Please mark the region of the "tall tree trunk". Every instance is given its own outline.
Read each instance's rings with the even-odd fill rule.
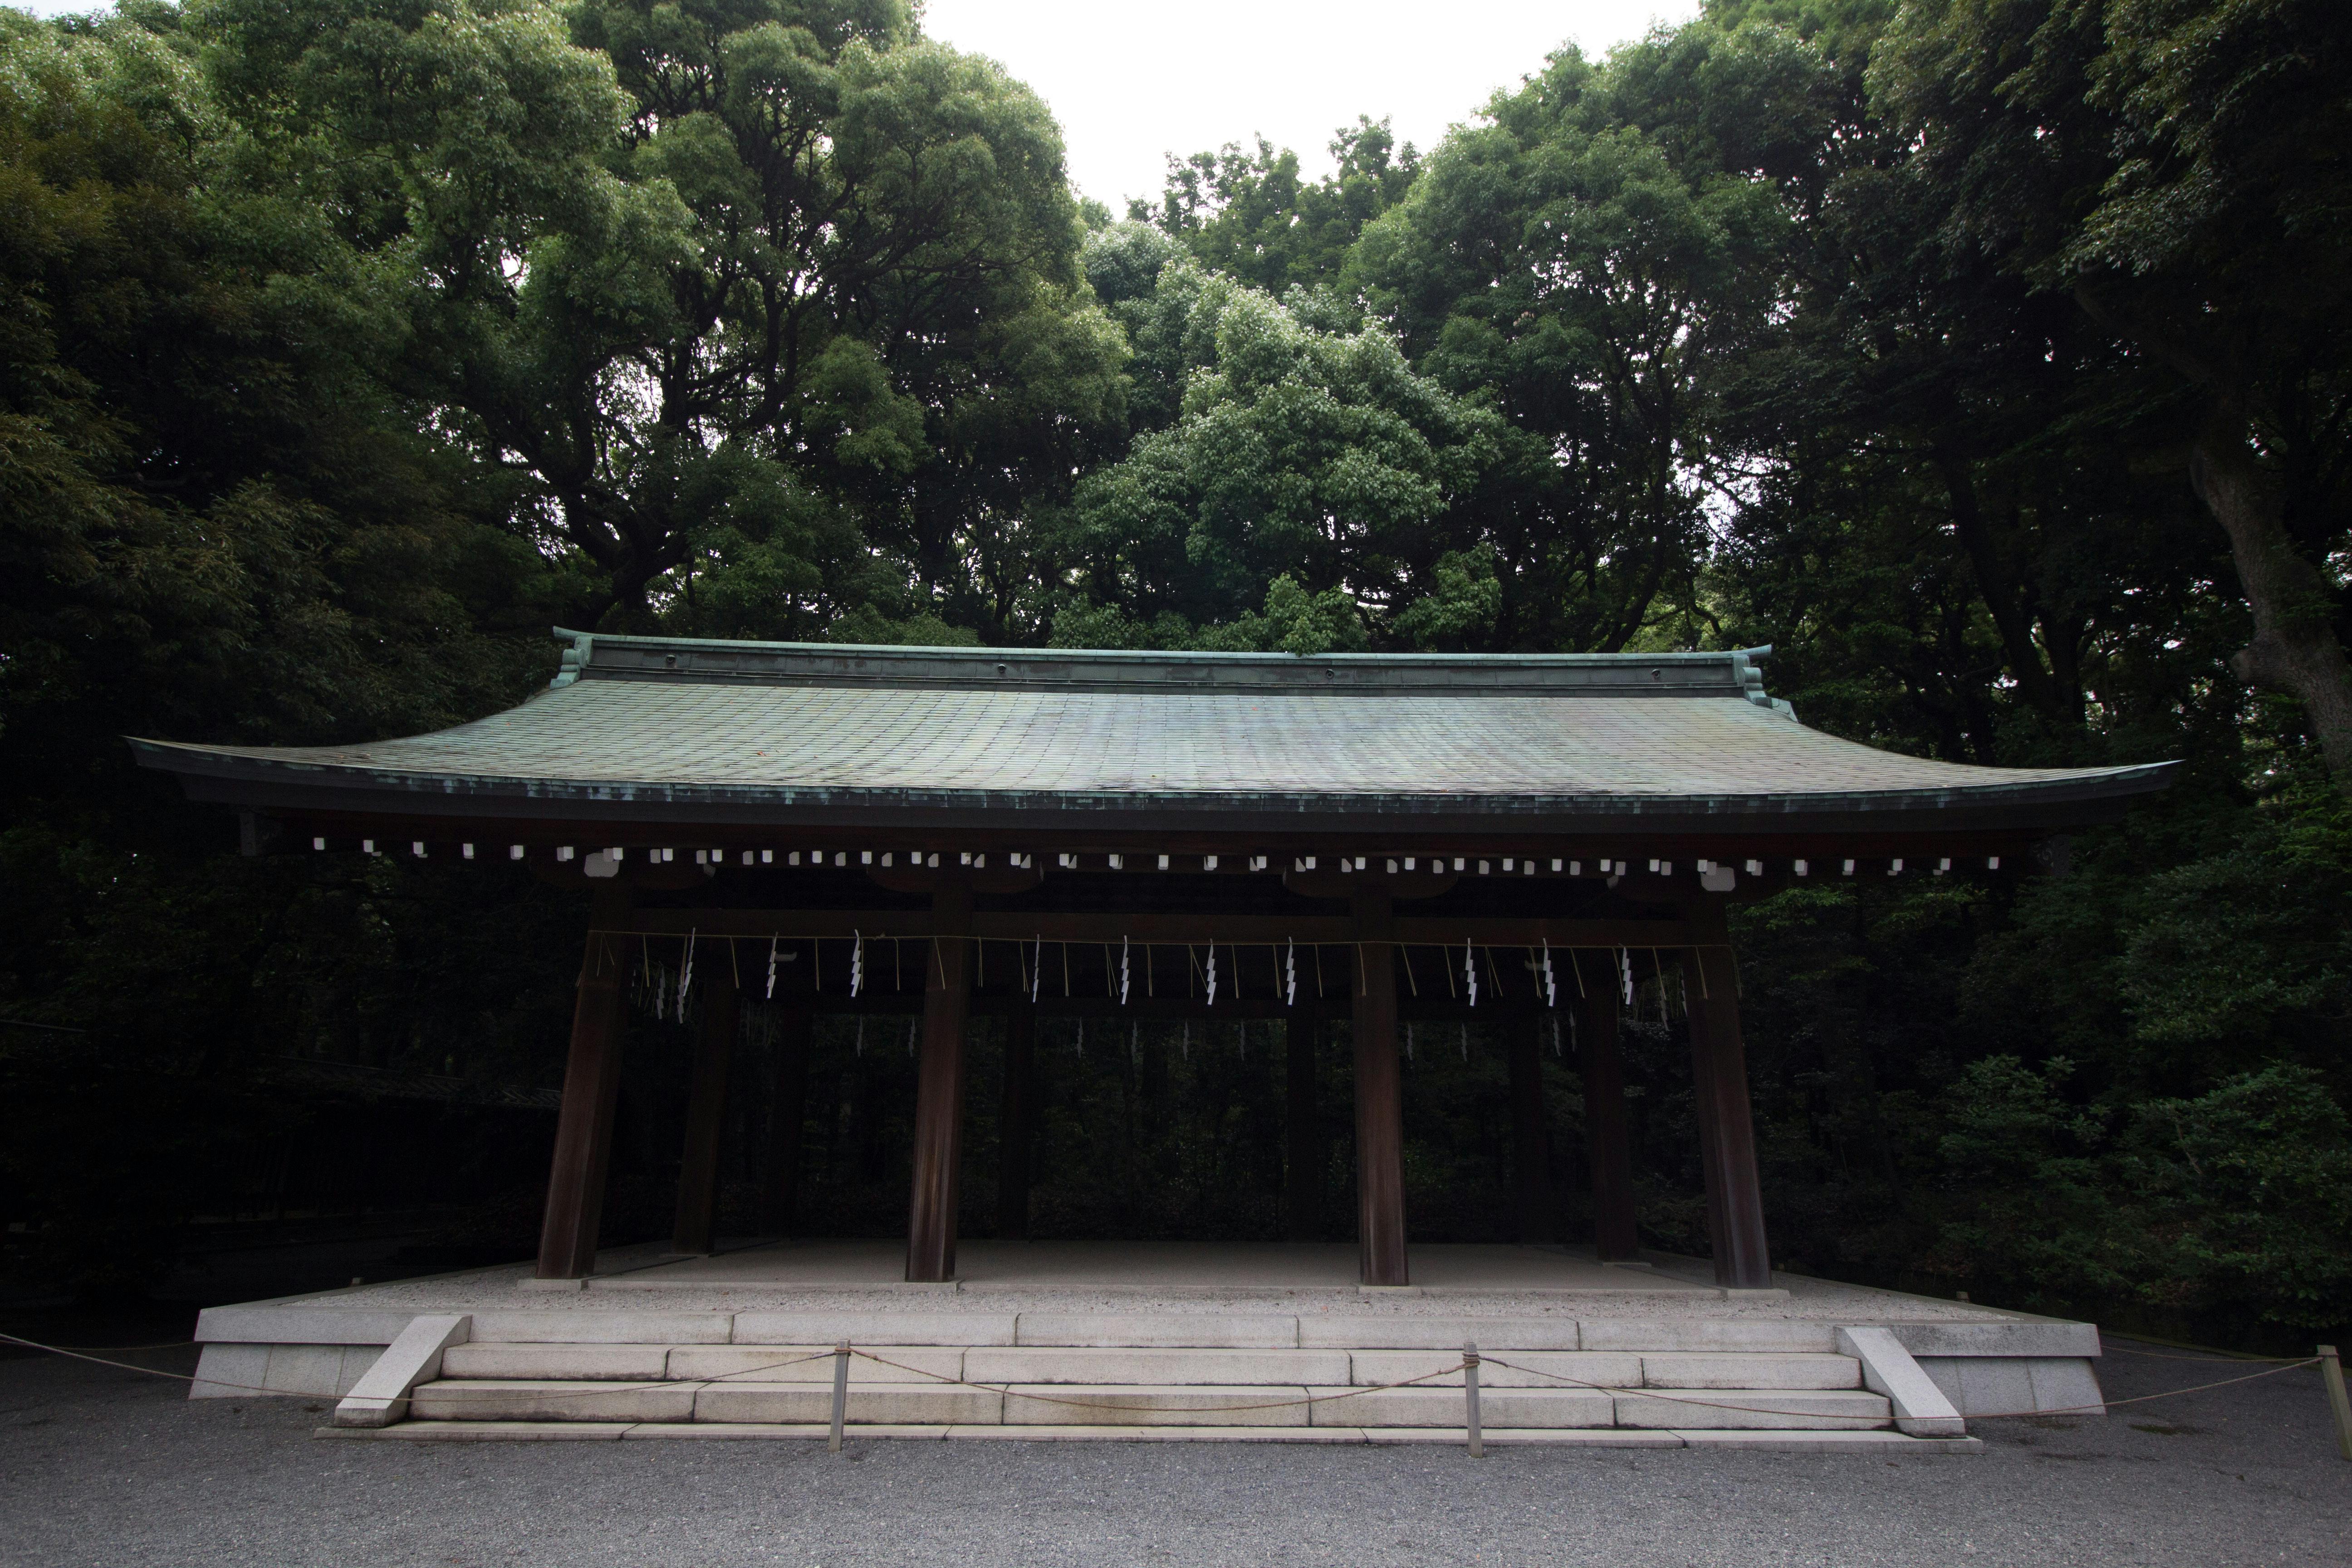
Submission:
[[[2191,451],[2190,483],[2230,538],[2234,562],[2254,620],[2254,633],[2247,647],[2231,657],[2231,668],[2242,680],[2291,695],[2302,702],[2336,787],[2352,794],[2352,665],[2334,628],[2335,597],[2324,575],[2297,550],[2284,525],[2276,485],[2255,460],[2247,444],[2248,418],[2235,398],[2221,398],[2199,433]]]
[[[2166,363],[2210,398],[2206,417],[2190,446],[2190,484],[2230,539],[2233,560],[2254,621],[2254,637],[2229,660],[2239,679],[2294,697],[2302,702],[2335,785],[2352,795],[2352,665],[2334,627],[2334,593],[2323,574],[2298,551],[2285,527],[2278,485],[2257,461],[2249,445],[2254,424],[2245,377],[2236,367],[2242,358],[2227,345],[2198,342],[2195,327],[2169,331],[2139,327],[2124,320],[2088,284],[2077,284],[2074,298],[2091,317]]]

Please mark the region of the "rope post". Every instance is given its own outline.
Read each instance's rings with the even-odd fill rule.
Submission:
[[[1479,1373],[1480,1356],[1475,1342],[1466,1342],[1464,1348],[1467,1450],[1470,1457],[1475,1458],[1484,1458],[1484,1449],[1481,1421]]]
[[[2339,1454],[2342,1458],[2352,1462],[2352,1397],[2347,1397],[2347,1384],[2336,1346],[2318,1345],[2316,1350],[2330,1405]]]
[[[835,1363],[831,1420],[828,1451],[836,1454],[842,1450],[845,1411],[850,1348],[847,1341],[838,1342],[834,1355]]]

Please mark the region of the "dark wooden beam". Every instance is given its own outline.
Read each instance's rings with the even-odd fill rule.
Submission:
[[[1587,1149],[1590,1164],[1596,1256],[1602,1261],[1637,1260],[1639,1248],[1630,1165],[1630,1151],[1619,1028],[1620,990],[1613,968],[1605,980],[1589,977],[1574,1005],[1577,1060],[1583,1089]]]
[[[966,1026],[971,978],[971,943],[963,935],[971,926],[971,894],[969,886],[943,880],[936,890],[927,923],[933,939],[922,944],[926,985],[913,1139],[913,1163],[906,1276],[909,1282],[942,1282],[954,1279]]]
[[[1508,1031],[1508,1078],[1512,1114],[1516,1235],[1521,1245],[1538,1245],[1559,1241],[1551,1193],[1549,1139],[1545,1110],[1541,1048],[1548,1035],[1548,1019],[1522,1020]]]
[[[794,1235],[798,1224],[797,1197],[803,1164],[808,1061],[814,1016],[804,997],[796,996],[777,1022],[769,1142],[770,1159],[767,1179],[768,1229],[780,1236]]]
[[[680,1164],[672,1247],[680,1254],[707,1255],[712,1251],[719,1190],[719,1165],[731,1055],[740,1018],[740,995],[732,966],[717,952],[703,952],[695,979],[699,996],[684,1143]]]
[[[625,886],[598,889],[591,908],[591,927],[577,987],[574,1018],[554,1146],[536,1274],[541,1279],[583,1279],[593,1272],[619,1087],[622,1044],[622,982],[633,945],[625,939],[606,934],[627,926],[631,900]]]
[[[1371,886],[1357,893],[1352,918],[1359,942],[1354,1003],[1354,1086],[1357,1135],[1359,1230],[1361,1283],[1381,1288],[1409,1285],[1402,1167],[1402,1088],[1396,1037],[1396,1006],[1391,907],[1384,889]]]
[[[1321,1169],[1316,1091],[1319,1020],[1312,1012],[1291,1011],[1286,1021],[1286,1081],[1284,1224],[1286,1237],[1292,1241],[1311,1240],[1318,1233],[1321,1215]]]
[[[323,835],[341,851],[369,837],[398,851],[418,838],[442,851],[470,840],[485,859],[499,859],[512,842],[542,855],[557,847],[694,849],[788,853],[929,855],[1036,853],[1054,869],[1052,857],[1218,856],[1220,869],[1243,870],[1251,856],[1269,856],[1278,871],[1293,858],[1342,855],[1536,858],[1547,875],[1550,859],[1612,860],[1768,860],[1951,857],[1980,869],[1988,856],[2022,871],[2034,845],[2054,833],[2120,818],[2135,797],[1994,804],[1952,803],[1858,809],[1832,803],[1797,812],[1727,813],[1702,810],[1666,796],[1636,814],[1593,816],[1460,813],[1435,819],[1346,813],[1305,827],[1297,814],[1224,813],[1206,823],[1198,809],[1051,811],[1025,816],[996,805],[936,811],[889,808],[869,817],[809,807],[781,822],[729,807],[677,807],[660,819],[616,817],[592,803],[519,800],[509,803],[401,792],[353,801],[346,790],[242,782],[225,792],[184,775],[192,799],[227,798],[279,824],[276,843],[290,853]]]
[[[1693,911],[1693,928],[1700,942],[1685,953],[1686,998],[1694,1061],[1695,1107],[1707,1189],[1707,1208],[1717,1283],[1727,1289],[1769,1289],[1770,1269],[1761,1201],[1749,1094],[1738,1016],[1736,973],[1720,910],[1703,907]]]
[[[1116,943],[1123,938],[1137,943],[1279,948],[1286,943],[1350,946],[1362,938],[1349,917],[1308,914],[1276,916],[1198,912],[1034,912],[980,911],[971,915],[970,935],[991,942]],[[698,908],[644,910],[634,915],[634,931],[655,935],[810,940],[915,938],[934,934],[930,911],[902,910],[735,910]],[[1393,919],[1387,942],[1457,948],[1465,941],[1494,947],[1675,948],[1691,941],[1683,920],[1586,920],[1514,918],[1414,918]]]
[[[1007,1239],[1026,1239],[1029,1233],[1030,1189],[1037,1116],[1034,1042],[1035,1009],[1020,998],[1005,1013],[1004,1077],[1000,1127],[997,1235]]]

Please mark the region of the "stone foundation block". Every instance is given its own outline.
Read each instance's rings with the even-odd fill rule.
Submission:
[[[1024,1346],[1211,1348],[1295,1348],[1298,1343],[1298,1318],[1287,1315],[1240,1315],[1201,1313],[1109,1314],[1059,1314],[1027,1312],[1019,1315],[1013,1342]]]
[[[731,1314],[719,1313],[600,1310],[491,1310],[474,1313],[473,1341],[500,1342],[656,1344],[726,1343],[730,1336]]]
[[[443,1354],[442,1375],[452,1378],[490,1379],[625,1381],[659,1381],[665,1377],[669,1348],[662,1345],[469,1343],[451,1347]]]
[[[1861,1367],[1855,1359],[1848,1355],[1775,1352],[1728,1353],[1710,1352],[1668,1352],[1642,1355],[1643,1383],[1651,1388],[1716,1389],[1739,1388],[1801,1390],[1853,1389],[1862,1387]]]
[[[732,1343],[829,1347],[844,1339],[862,1348],[887,1345],[916,1346],[1009,1345],[1014,1342],[1014,1315],[951,1312],[820,1311],[813,1312],[746,1312],[735,1314]]]
[[[1459,1386],[1381,1390],[1313,1406],[1317,1424],[1345,1425],[1371,1429],[1385,1427],[1464,1427],[1466,1423],[1466,1391]],[[1529,1388],[1486,1388],[1482,1380],[1480,1408],[1482,1428],[1606,1428],[1613,1424],[1613,1401],[1610,1394],[1577,1390],[1556,1391]],[[1309,1391],[1318,1394],[1345,1394],[1345,1389],[1319,1388]]]
[[[1175,1385],[1192,1384],[1231,1385],[1348,1382],[1349,1355],[1342,1351],[1157,1349],[1108,1349],[1042,1346],[971,1350],[964,1354],[964,1376],[976,1383],[1005,1383]]]
[[[1310,1426],[1306,1387],[1274,1385],[1234,1387],[1054,1384],[1016,1387],[1007,1393],[1003,1418],[1006,1425],[1091,1426]]]
[[[903,1383],[852,1384],[845,1404],[845,1421],[854,1424],[911,1425],[994,1424],[1003,1418],[1003,1396],[990,1390]],[[692,1405],[697,1422],[783,1424],[830,1424],[833,1394],[829,1384],[728,1383],[702,1384]]]
[[[419,1386],[411,1396],[411,1414],[417,1420],[476,1421],[584,1422],[686,1421],[691,1419],[698,1384],[620,1384],[606,1385],[568,1381],[491,1381],[446,1379]]]
[[[1558,1388],[1576,1391],[1577,1384],[1631,1388],[1642,1387],[1642,1358],[1629,1353],[1495,1350],[1517,1366],[1481,1360],[1481,1388]],[[1359,1385],[1398,1384],[1457,1365],[1462,1356],[1458,1347],[1451,1351],[1357,1351],[1351,1354],[1352,1382]],[[1434,1378],[1422,1386],[1459,1387],[1465,1382],[1463,1372],[1455,1370]],[[1482,1358],[1489,1352],[1481,1341]]]
[[[1537,1350],[1569,1351],[1594,1347],[1582,1342],[1578,1321],[1572,1318],[1483,1318],[1472,1316],[1410,1316],[1400,1314],[1377,1318],[1302,1315],[1298,1321],[1298,1342],[1301,1346],[1359,1349],[1418,1349],[1459,1351],[1465,1341],[1475,1341],[1483,1351]]]
[[[768,1384],[821,1383],[829,1388],[835,1373],[832,1345],[677,1347],[668,1352],[667,1371],[670,1377]],[[966,1351],[956,1347],[878,1345],[859,1346],[896,1366],[854,1354],[848,1361],[848,1376],[852,1385],[871,1383],[915,1384],[923,1381],[922,1373],[950,1380],[961,1377]]]
[[[1797,1392],[1759,1389],[1723,1389],[1679,1400],[1647,1394],[1618,1395],[1615,1401],[1615,1421],[1618,1426],[1656,1429],[1766,1429],[1813,1427],[1862,1430],[1893,1425],[1887,1400],[1879,1395],[1858,1391]]]
[[[1702,1318],[1638,1320],[1587,1320],[1580,1325],[1582,1348],[1589,1350],[1622,1350],[1645,1352],[1712,1352],[1834,1353],[1834,1325],[1824,1322],[1778,1321],[1713,1321]]]

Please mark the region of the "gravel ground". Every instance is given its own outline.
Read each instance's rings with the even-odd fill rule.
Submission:
[[[852,1564],[1406,1563],[1704,1565],[2182,1565],[2352,1563],[2352,1466],[2336,1458],[2315,1370],[2123,1409],[2106,1419],[1979,1423],[1989,1451],[1973,1458],[1502,1448],[1474,1463],[1458,1449],[1171,1444],[853,1441],[845,1457],[792,1441],[438,1445],[311,1440],[324,1405],[299,1400],[184,1402],[184,1384],[52,1358],[0,1360],[0,1563],[40,1566],[564,1563],[564,1568]],[[2137,1355],[2114,1340],[2102,1370],[2111,1399],[2209,1382],[2254,1368]],[[171,1350],[138,1359],[186,1373],[194,1353]]]

